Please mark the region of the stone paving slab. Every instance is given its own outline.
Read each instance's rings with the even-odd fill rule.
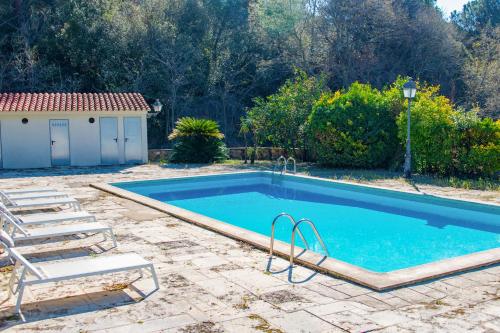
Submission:
[[[110,250],[98,235],[80,239],[66,238],[27,245],[21,251],[34,261],[58,260],[130,252],[136,252],[154,262],[160,279],[161,289],[146,297],[153,285],[147,275],[141,280],[137,274],[118,274],[101,278],[92,277],[28,288],[23,306],[26,322],[21,322],[13,313],[13,300],[0,303],[0,330],[11,332],[203,332],[211,333],[228,332],[362,332],[369,331],[392,332],[500,332],[500,265],[413,286],[381,293],[298,266],[293,269],[293,284],[289,279],[286,260],[273,259],[273,274],[264,272],[268,263],[268,254],[242,243],[190,224],[160,212],[89,187],[90,183],[128,181],[233,171],[236,167],[221,165],[171,168],[154,165],[132,167],[70,168],[42,170],[1,171],[0,188],[13,188],[49,186],[68,193],[81,200],[83,208],[95,214],[99,220],[112,226],[117,236],[119,247]],[[427,185],[423,188],[427,193],[498,202],[498,192],[458,190]],[[9,273],[4,254],[0,254],[0,298],[4,299]],[[410,191],[414,188],[397,179],[373,181],[377,185]]]

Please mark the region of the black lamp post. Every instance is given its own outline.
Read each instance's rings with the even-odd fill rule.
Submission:
[[[411,178],[411,146],[410,142],[411,116],[411,102],[413,98],[415,98],[416,93],[417,89],[416,84],[410,77],[410,80],[403,85],[403,89],[404,97],[408,99],[407,123],[407,136],[406,149],[404,169],[404,174],[405,178]]]
[[[158,115],[161,111],[163,106],[159,99],[156,99],[154,103],[152,104],[153,110],[148,112],[147,117],[150,118]]]

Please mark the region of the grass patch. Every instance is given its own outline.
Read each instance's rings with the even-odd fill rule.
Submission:
[[[218,327],[217,326],[216,324],[210,321],[205,321],[200,323],[189,325],[179,330],[180,332],[185,333],[223,333],[224,331]]]
[[[0,267],[0,273],[9,273],[13,271],[14,267],[14,265],[10,265],[6,266]]]
[[[271,328],[271,325],[267,320],[260,316],[256,314],[252,314],[247,317],[251,319],[258,321],[258,323],[254,328],[259,331],[267,333],[284,333],[281,329]]]
[[[426,304],[425,303],[425,307],[428,309],[437,309],[441,306],[449,306],[449,304],[440,299],[438,299],[434,301]]]
[[[248,295],[244,295],[241,300],[241,302],[235,305],[234,304],[234,308],[244,310],[250,309],[249,308],[250,297]]]
[[[423,184],[444,187],[450,187],[466,189],[477,190],[500,191],[500,181],[492,179],[485,179],[481,178],[477,179],[464,179],[456,177],[437,177],[422,175],[416,175],[412,180],[417,184]]]
[[[12,315],[0,316],[0,327],[10,321],[18,321],[22,318],[17,314],[10,314]]]
[[[128,286],[128,284],[124,283],[115,283],[117,284],[108,285],[104,287],[104,290],[109,291],[118,291],[126,289]]]

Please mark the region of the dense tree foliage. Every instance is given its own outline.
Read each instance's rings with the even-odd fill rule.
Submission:
[[[155,147],[168,145],[167,135],[171,132],[178,118],[185,116],[207,117],[218,121],[229,145],[242,141],[239,131],[240,119],[255,98],[271,95],[287,80],[291,78],[296,67],[313,76],[324,75],[325,81],[331,90],[345,89],[356,80],[380,89],[400,75],[409,75],[441,87],[441,91],[451,100],[468,108],[479,105],[481,113],[498,117],[498,32],[499,0],[473,0],[447,22],[432,0],[136,0],[0,0],[0,91],[139,91],[150,101],[159,98],[165,106],[161,115],[149,122],[150,145]]]
[[[247,126],[251,126],[253,132],[258,134],[255,138],[258,144],[264,144],[268,142],[277,147],[281,147],[288,153],[292,153],[298,148],[306,148],[308,118],[311,113],[314,104],[321,95],[327,89],[323,78],[309,77],[303,72],[298,72],[293,80],[287,80],[284,85],[280,87],[276,93],[265,98],[255,98],[254,105],[248,112],[245,120],[243,122],[243,129]]]
[[[274,94],[265,99],[257,99],[255,107],[249,110],[242,122],[242,130],[245,135],[252,134],[257,143],[268,141],[280,147],[290,148],[290,143],[301,138],[300,133],[307,139],[300,148],[311,152],[308,158],[329,166],[356,168],[379,168],[402,169],[407,135],[407,118],[408,100],[404,98],[402,86],[408,81],[408,77],[399,77],[391,84],[381,89],[355,82],[346,89],[329,92],[325,90],[319,80],[303,73],[293,81],[288,81]],[[413,170],[420,173],[474,177],[497,177],[500,169],[500,120],[479,117],[477,108],[470,111],[455,107],[448,97],[442,95],[438,86],[417,81],[418,91],[411,108],[411,145]],[[296,112],[297,106],[301,106],[300,112]],[[249,155],[254,152],[255,146]],[[312,91],[305,94],[308,89]]]

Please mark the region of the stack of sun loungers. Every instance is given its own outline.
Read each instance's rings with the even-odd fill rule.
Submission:
[[[150,272],[155,284],[155,291],[159,288],[158,280],[152,263],[135,253],[89,257],[68,260],[48,261],[33,263],[29,261],[20,253],[18,248],[23,241],[35,242],[55,237],[95,234],[102,234],[105,240],[110,239],[116,248],[116,239],[111,227],[96,221],[95,217],[91,214],[82,210],[78,201],[64,193],[51,188],[32,188],[34,189],[0,191],[0,246],[5,248],[11,261],[14,265],[8,287],[8,296],[17,295],[16,312],[21,313],[20,308],[25,287],[40,284],[108,274],[127,271],[139,271],[142,278],[144,270]],[[20,209],[36,209],[48,207],[62,207],[65,206],[72,209],[54,212],[18,215],[16,211]]]

